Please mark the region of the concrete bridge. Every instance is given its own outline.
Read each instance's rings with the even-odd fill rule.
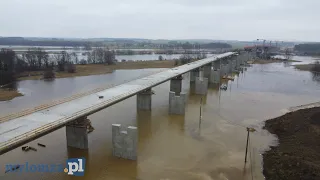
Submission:
[[[185,103],[187,99],[186,94],[181,93],[182,81],[182,75],[190,72],[190,81],[195,83],[195,94],[206,95],[209,83],[219,83],[222,76],[239,71],[240,67],[245,64],[249,58],[249,54],[245,52],[239,54],[232,52],[226,53],[210,57],[167,70],[139,79],[128,82],[111,88],[96,92],[49,107],[32,112],[0,117],[0,155],[33,140],[60,128],[66,126],[66,137],[68,146],[81,149],[88,149],[88,135],[87,126],[90,122],[86,117],[92,114],[128,98],[137,95],[137,110],[151,111],[152,92],[151,88],[170,80],[169,109],[169,114],[176,114],[183,115],[185,112]],[[125,136],[137,136],[137,131],[136,127],[128,127],[126,131],[121,131],[121,125],[115,124],[112,129],[114,138],[119,142],[128,140],[122,138]],[[130,146],[135,146],[136,142],[129,142]],[[133,151],[133,158],[127,157],[130,159],[136,159]]]

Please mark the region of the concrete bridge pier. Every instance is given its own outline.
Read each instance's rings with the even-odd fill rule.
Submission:
[[[195,69],[191,71],[190,72],[190,82],[195,82],[196,77],[199,77],[200,71],[200,69],[198,68],[196,69]]]
[[[227,65],[223,64],[221,65],[220,74],[222,78],[224,76],[227,75]]]
[[[237,59],[239,66],[242,66],[243,64],[243,54],[239,54],[237,57]]]
[[[251,56],[246,52],[242,54],[241,53],[242,59],[242,64],[245,65],[246,65],[248,60],[251,60]]]
[[[232,72],[236,72],[237,68],[236,70],[236,63],[237,63],[235,58],[232,62]]]
[[[112,124],[112,150],[113,156],[131,160],[137,160],[137,150],[138,136],[138,132],[137,127],[131,126],[127,127],[126,130],[121,130],[121,125],[119,124]]]
[[[185,113],[186,94],[184,93],[180,93],[180,96],[176,96],[176,94],[177,93],[169,91],[169,114],[171,114],[184,115]]]
[[[207,94],[208,88],[208,78],[201,77],[197,77],[196,79],[195,88],[195,94],[199,95],[203,95]]]
[[[236,61],[236,67],[235,67],[238,72],[240,69],[240,57],[239,56],[241,55],[237,56]]]
[[[217,60],[217,61],[212,62],[212,67],[215,69],[220,69],[220,66],[221,60]]]
[[[208,78],[209,80],[211,73],[212,67],[211,62],[210,64],[203,66],[203,77]]]
[[[232,74],[232,68],[233,70],[232,66],[233,68],[232,62],[230,59],[228,62],[228,70],[227,71],[228,75],[231,74]]]
[[[88,149],[88,134],[87,127],[90,122],[87,118],[88,117],[82,117],[78,119],[71,122],[66,125],[66,132],[67,146],[70,147],[81,149]]]
[[[144,91],[137,94],[137,109],[140,110],[151,110],[151,108],[152,100],[151,102],[152,97],[151,97],[153,93],[151,89],[152,88],[148,89]]]
[[[220,73],[220,69],[215,69],[214,71],[214,68],[211,72],[210,79],[209,78],[210,83],[211,83],[215,84],[220,83],[220,78],[221,80]]]
[[[182,82],[183,78],[181,74],[180,76],[178,76],[170,80],[170,91],[175,92],[177,95],[181,93],[182,87]]]

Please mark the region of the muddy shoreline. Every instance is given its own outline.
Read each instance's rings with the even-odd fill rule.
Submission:
[[[303,109],[294,112],[290,112],[282,116],[272,119],[266,121],[264,128],[273,134],[277,135],[279,144],[276,146],[271,147],[271,149],[263,154],[263,173],[267,180],[320,180],[320,107],[313,107],[315,108]]]

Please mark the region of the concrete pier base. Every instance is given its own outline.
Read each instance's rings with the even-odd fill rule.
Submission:
[[[121,125],[119,124],[112,124],[112,148],[113,156],[131,160],[137,160],[137,148],[138,136],[138,132],[137,127],[132,126],[128,126],[126,130],[121,130]]]
[[[198,77],[196,78],[195,89],[195,94],[202,95],[203,95],[207,94],[208,88],[208,78]]]
[[[186,94],[185,93],[181,93],[180,96],[176,96],[176,93],[174,92],[169,92],[169,114],[171,114],[184,115],[185,113]]]
[[[237,57],[237,59],[239,66],[243,65],[243,55],[241,54],[240,53]]]
[[[199,72],[200,70],[199,69],[195,69],[195,70],[190,71],[190,82],[195,82],[196,77],[199,77]]]
[[[237,64],[236,60],[233,60],[232,63],[233,66],[232,69],[233,72],[236,72],[236,62]]]
[[[181,75],[179,76],[174,78],[170,80],[170,91],[177,93],[175,94],[180,94],[182,89],[182,81],[183,77]]]
[[[218,70],[212,70],[211,73],[209,81],[211,83],[215,83],[213,84],[217,83],[220,83],[220,77],[221,79],[220,74],[220,69],[216,69]]]
[[[87,126],[89,122],[90,121],[86,118],[88,117],[83,117],[67,124],[66,127],[66,132],[67,146],[70,147],[81,149],[88,149],[88,137]]]
[[[220,72],[221,70],[220,74],[222,78],[224,76],[227,75],[227,67],[228,69],[227,65],[223,64],[221,66]]]
[[[235,68],[238,72],[240,68],[240,62],[239,57],[238,55],[236,61],[236,66]]]
[[[210,77],[212,68],[211,63],[209,65],[205,65],[203,68],[203,77],[208,78],[209,80]]]
[[[233,68],[232,61],[228,61],[228,67],[227,71],[228,75],[232,73],[232,68],[233,70],[232,66]]]
[[[151,108],[152,100],[151,102],[153,92],[152,91],[151,89],[148,89],[144,91],[137,94],[137,109],[140,110],[151,110]]]

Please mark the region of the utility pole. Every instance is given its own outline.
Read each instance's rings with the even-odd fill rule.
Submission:
[[[246,128],[247,132],[247,138],[246,145],[245,160],[245,164],[247,161],[247,154],[248,148],[249,138],[250,132],[254,132],[257,131],[253,128],[246,127],[248,128]]]

